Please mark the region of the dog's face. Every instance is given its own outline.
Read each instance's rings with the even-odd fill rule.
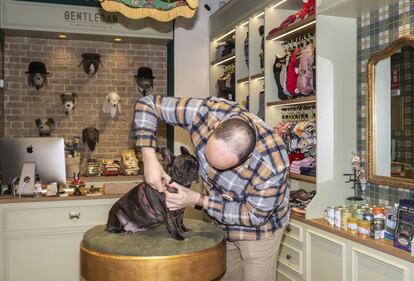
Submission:
[[[106,96],[105,101],[103,105],[103,112],[106,113],[110,113],[110,115],[113,119],[114,118],[119,114],[121,114],[121,103],[120,105],[121,99],[118,93],[114,92],[111,92]]]
[[[148,90],[152,88],[153,86],[153,80],[149,78],[137,78],[137,82],[140,88],[144,90]]]
[[[53,124],[54,126],[54,120],[50,118],[49,119],[45,119],[41,120],[42,119],[37,119],[36,118],[35,123],[38,129],[39,135],[40,136],[50,136],[52,129]]]
[[[74,111],[75,107],[75,104],[78,97],[76,94],[72,93],[65,93],[60,95],[64,108],[65,114],[67,115]]]
[[[100,58],[101,56],[98,54],[82,54],[83,60],[82,58],[81,64],[86,74],[90,75],[94,75],[98,71],[100,63],[102,65]]]
[[[161,154],[163,158],[164,162],[164,168],[165,172],[171,176],[172,181],[176,182],[181,185],[188,188],[191,187],[191,184],[198,181],[199,175],[198,173],[199,169],[199,165],[197,160],[183,145],[180,149],[181,151],[181,155],[175,157],[168,148],[161,149]]]
[[[31,73],[30,75],[29,73],[28,79],[29,85],[34,87],[38,90],[43,87],[46,83],[46,76],[45,74],[37,73]]]

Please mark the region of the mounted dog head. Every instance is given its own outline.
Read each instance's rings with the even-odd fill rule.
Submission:
[[[152,69],[147,67],[141,67],[137,70],[137,74],[135,77],[140,92],[145,96],[146,96],[149,90],[153,88],[153,81],[155,78],[152,73]]]
[[[60,95],[64,108],[66,116],[67,115],[74,111],[75,107],[76,99],[77,101],[78,97],[76,94],[72,93],[65,93]]]
[[[82,56],[82,60],[79,66],[82,65],[84,70],[87,75],[93,75],[98,72],[99,66],[100,65],[102,65],[101,60],[100,62],[101,55],[96,53],[84,53],[80,56]]]
[[[47,85],[47,77],[50,73],[46,71],[46,67],[44,63],[38,61],[34,61],[29,64],[29,68],[26,74],[28,74],[28,82],[29,86],[35,87],[38,91],[40,89],[45,85]]]
[[[52,127],[55,124],[53,119],[49,118],[50,119],[46,119],[40,120],[42,119],[37,119],[36,118],[35,123],[38,129],[39,135],[41,137],[49,136],[51,135]]]
[[[163,158],[164,162],[164,169],[166,173],[170,176],[173,182],[177,182],[181,185],[190,188],[191,184],[197,181],[199,177],[198,173],[199,169],[199,165],[196,157],[190,154],[190,153],[184,146],[180,146],[181,155],[175,157],[168,148],[162,148],[160,152]]]
[[[111,118],[115,118],[118,114],[121,114],[121,110],[120,97],[116,92],[110,92],[106,97],[103,106],[103,112],[106,113],[110,113]]]
[[[84,144],[86,142],[88,146],[91,151],[94,151],[95,148],[97,143],[99,142],[99,133],[98,129],[91,127],[87,127],[89,128],[85,128],[82,132],[82,140]]]

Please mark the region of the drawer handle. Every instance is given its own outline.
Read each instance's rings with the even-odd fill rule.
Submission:
[[[80,212],[70,212],[69,215],[69,219],[73,220],[74,219],[80,219]]]
[[[289,233],[290,233],[292,229],[291,228],[289,224],[286,228],[286,232]]]
[[[289,255],[286,255],[286,259],[289,260],[291,260],[292,256],[291,258],[291,255],[287,254]]]

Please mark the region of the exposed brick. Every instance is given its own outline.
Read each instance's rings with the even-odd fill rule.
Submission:
[[[5,36],[4,57],[0,43],[0,79],[3,75],[2,67],[4,63],[4,77],[9,86],[0,97],[0,134],[17,137],[34,137],[39,135],[34,120],[38,119],[53,118],[56,123],[51,135],[70,139],[74,136],[81,136],[83,129],[90,126],[96,127],[100,132],[100,140],[92,157],[100,159],[120,159],[120,153],[133,145],[130,132],[134,103],[141,95],[138,91],[134,77],[139,67],[144,66],[152,67],[156,78],[154,82],[154,93],[165,94],[166,82],[166,47],[161,45],[137,44],[118,44],[106,42],[97,42],[17,37]],[[26,73],[29,62],[39,60],[46,64],[47,70],[51,73],[48,77],[48,85],[39,90],[28,86]],[[117,91],[122,100],[122,114],[115,120],[111,119],[109,115],[102,112],[102,106],[105,96],[111,91]],[[81,54],[85,52],[95,52],[101,54],[102,65],[95,76],[87,76],[79,65],[81,61]],[[75,92],[79,97],[75,111],[71,115],[66,115],[59,95],[65,92]],[[79,148],[83,159],[82,166],[86,167],[86,159],[90,157],[91,153],[85,144],[81,143]],[[165,125],[158,134],[158,142],[160,146],[165,146]],[[4,124],[1,122],[4,113]]]

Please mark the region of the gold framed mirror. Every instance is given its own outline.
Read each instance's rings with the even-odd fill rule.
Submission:
[[[367,112],[367,180],[372,183],[384,185],[395,186],[414,189],[414,36],[404,36],[393,42],[383,51],[377,53],[370,57],[367,64],[367,94],[366,98]]]

